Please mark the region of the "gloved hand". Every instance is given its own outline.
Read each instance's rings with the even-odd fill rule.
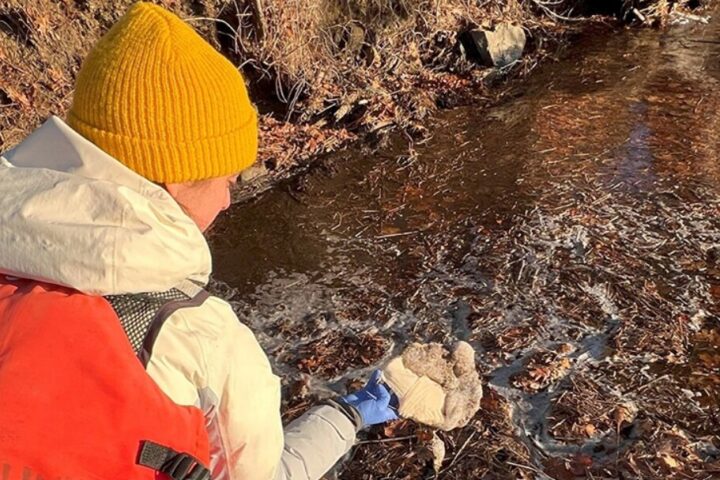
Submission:
[[[381,370],[375,370],[370,379],[364,388],[356,392],[340,398],[342,401],[356,409],[361,416],[364,426],[369,426],[379,424],[398,419],[395,409],[391,406],[392,394],[384,385],[380,384],[381,374]]]

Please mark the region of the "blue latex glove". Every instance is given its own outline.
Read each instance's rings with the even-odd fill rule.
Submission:
[[[391,405],[392,395],[388,389],[380,383],[381,371],[379,370],[374,371],[365,387],[358,391],[341,398],[342,401],[354,407],[359,413],[365,426],[375,425],[398,419],[395,409]]]

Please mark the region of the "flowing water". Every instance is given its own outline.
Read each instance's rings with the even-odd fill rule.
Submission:
[[[470,426],[442,436],[449,453],[438,476],[454,478],[720,478],[720,162],[720,14],[707,25],[695,22],[662,30],[591,31],[524,82],[510,83],[501,103],[487,110],[470,107],[440,113],[432,125],[433,139],[408,150],[402,139],[376,154],[353,150],[336,154],[321,167],[246,204],[235,205],[213,230],[216,289],[232,302],[242,321],[253,328],[285,383],[285,417],[294,417],[317,397],[343,392],[411,341],[469,341],[478,350],[478,365],[486,384],[482,410]],[[374,429],[332,475],[343,479],[434,478],[420,431],[406,424],[391,429]]]

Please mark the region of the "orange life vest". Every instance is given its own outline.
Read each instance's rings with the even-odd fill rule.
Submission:
[[[106,298],[85,295],[69,289],[27,280],[17,280],[0,275],[0,480],[173,479],[207,479],[209,456],[208,438],[203,413],[195,407],[178,406],[167,397],[147,374],[120,322],[117,313]],[[160,326],[151,324],[150,332],[156,335]],[[151,344],[146,342],[141,350],[147,351]]]

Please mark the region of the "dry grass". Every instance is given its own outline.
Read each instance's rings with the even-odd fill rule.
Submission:
[[[529,70],[544,53],[545,40],[576,25],[563,20],[573,5],[535,0],[312,0],[156,0],[189,21],[248,75],[253,96],[267,116],[262,128],[261,161],[256,173],[283,172],[324,152],[334,150],[362,135],[370,134],[375,138],[398,126],[416,139],[428,136],[422,122],[439,106],[451,106],[484,96],[488,70],[470,64],[463,57],[457,41],[457,33],[474,26],[487,26],[504,21],[522,24],[530,36],[527,59],[511,70],[521,73]],[[0,0],[0,152],[13,146],[51,114],[63,116],[71,102],[74,79],[88,50],[133,1],[69,0]],[[642,2],[658,12],[643,10],[648,14],[666,12],[667,1]]]

